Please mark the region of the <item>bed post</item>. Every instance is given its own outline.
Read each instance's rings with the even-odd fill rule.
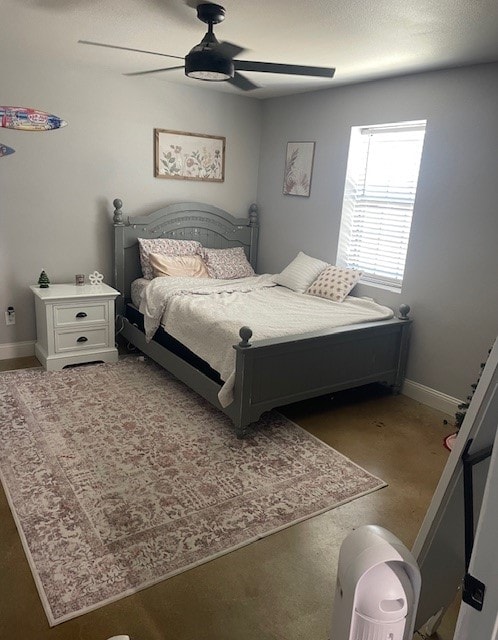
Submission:
[[[122,208],[123,204],[121,200],[117,198],[113,202],[115,209],[113,213],[114,237],[114,281],[113,286],[120,292],[120,296],[116,300],[116,316],[120,315],[124,315],[125,307],[124,293],[125,289],[124,280],[124,234],[125,224],[123,220],[123,215]]]
[[[249,216],[250,238],[249,261],[254,270],[256,270],[257,263],[258,245],[259,228],[258,215],[258,206],[254,203],[252,203],[249,208]]]
[[[398,364],[395,383],[392,387],[393,394],[396,395],[400,393],[405,376],[408,355],[408,351],[411,327],[411,320],[408,316],[411,309],[409,305],[405,304],[400,304],[398,311],[398,318],[406,323],[401,328],[400,344],[399,353]]]
[[[411,309],[409,305],[404,303],[399,306],[398,310],[399,314],[399,319],[405,321],[409,320],[408,315],[409,314]]]
[[[251,397],[253,381],[252,376],[252,346],[250,341],[253,334],[252,330],[248,326],[244,326],[239,329],[240,342],[234,346],[236,352],[236,363],[235,384],[234,388],[235,398],[233,405],[234,412],[231,418],[238,438],[246,437],[248,425],[253,421],[250,417],[251,403]]]

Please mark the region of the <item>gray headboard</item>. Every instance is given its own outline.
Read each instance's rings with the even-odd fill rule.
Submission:
[[[147,215],[133,217],[124,215],[122,210],[123,204],[119,198],[112,201],[115,208],[113,220],[114,228],[114,287],[122,294],[116,301],[118,314],[123,314],[126,302],[130,299],[130,282],[142,276],[137,238],[173,238],[185,240],[198,240],[204,247],[215,248],[243,247],[252,266],[256,271],[258,236],[259,232],[257,204],[250,205],[247,219],[239,219],[224,211],[208,204],[187,202],[172,204]]]

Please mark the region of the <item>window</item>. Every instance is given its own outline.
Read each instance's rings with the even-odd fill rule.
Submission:
[[[425,131],[426,121],[416,121],[381,125],[352,127],[337,257],[337,264],[363,271],[362,281],[400,290],[403,278]]]

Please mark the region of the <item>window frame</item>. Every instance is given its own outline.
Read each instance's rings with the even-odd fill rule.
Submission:
[[[375,125],[353,126],[351,131],[340,227],[337,246],[336,265],[356,269],[363,271],[360,282],[394,291],[399,293],[402,288],[423,152],[428,120],[417,120]],[[378,170],[381,164],[370,158],[371,151],[377,146],[375,153],[379,153],[380,145],[385,142],[401,144],[406,143],[412,147],[406,157],[412,165],[409,170],[405,167],[407,179],[397,177],[398,182],[393,185],[391,180],[394,173],[384,175],[385,182],[377,184],[368,180],[369,169]],[[397,138],[389,139],[390,134],[398,134]],[[387,255],[378,253],[391,250]]]

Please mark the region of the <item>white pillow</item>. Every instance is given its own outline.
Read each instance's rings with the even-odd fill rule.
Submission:
[[[326,262],[309,256],[300,251],[295,259],[279,274],[274,277],[274,281],[278,284],[297,292],[304,293],[312,283],[325,268],[329,266]]]

